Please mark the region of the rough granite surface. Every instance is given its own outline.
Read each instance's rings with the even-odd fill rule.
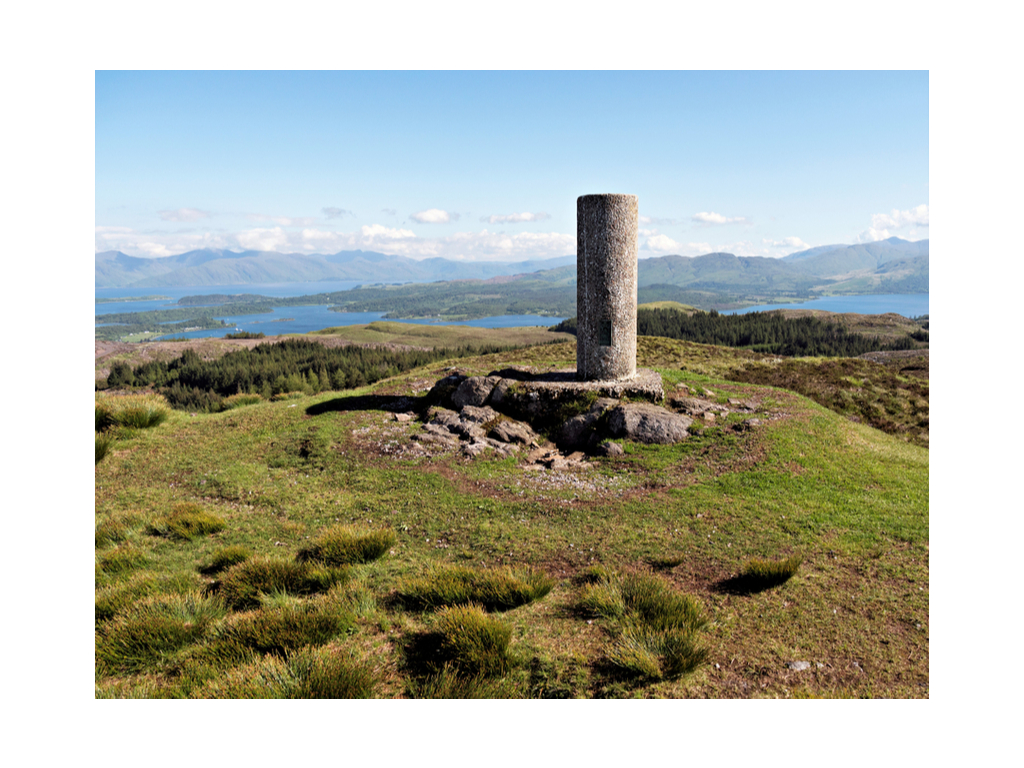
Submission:
[[[577,376],[583,381],[612,381],[634,378],[636,371],[638,221],[638,196],[625,194],[596,194],[577,197]]]

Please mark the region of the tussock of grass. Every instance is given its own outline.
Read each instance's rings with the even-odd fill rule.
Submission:
[[[113,413],[111,408],[105,403],[97,401],[95,404],[95,432],[102,432],[110,428],[113,424]]]
[[[298,552],[297,559],[301,562],[319,562],[332,566],[365,563],[378,559],[386,553],[397,541],[396,534],[391,529],[366,530],[344,526],[333,526],[321,532],[314,542]]]
[[[156,582],[152,577],[145,576],[135,578],[129,582],[110,586],[97,590],[95,596],[95,622],[110,620],[116,614],[142,598],[152,594],[156,591]]]
[[[678,594],[664,581],[656,576],[644,574],[629,574],[622,580],[621,591],[627,614],[637,619],[647,626],[658,630],[679,629],[691,632],[703,628],[707,622],[695,600],[691,596]]]
[[[116,575],[124,573],[144,565],[148,560],[144,552],[128,543],[124,543],[98,557],[98,562],[103,572]]]
[[[288,654],[287,658],[275,655],[264,656],[234,668],[206,682],[194,694],[194,698],[213,699],[343,699],[372,698],[379,681],[373,670],[350,659],[344,653],[331,649],[306,647]]]
[[[585,585],[576,604],[577,610],[584,615],[597,616],[607,618],[619,618],[625,614],[625,605],[619,585],[603,581]]]
[[[330,568],[285,560],[261,557],[251,559],[231,567],[225,572],[217,587],[218,593],[227,604],[236,609],[254,608],[260,604],[260,595],[275,592],[285,592],[295,595],[306,595],[326,591],[336,584],[345,583],[351,576],[346,568]]]
[[[138,522],[132,517],[116,517],[104,520],[96,524],[95,531],[95,547],[99,548],[111,543],[124,542],[129,536],[132,529]]]
[[[790,579],[798,570],[803,560],[802,556],[794,555],[783,560],[753,559],[747,562],[739,575],[721,583],[720,587],[724,591],[743,593],[756,593],[782,585]]]
[[[415,608],[428,609],[473,603],[480,605],[488,610],[508,610],[541,599],[554,587],[554,580],[542,572],[531,569],[476,570],[458,566],[443,566],[434,569],[427,576],[409,581],[399,589],[399,597],[407,605]]]
[[[673,679],[692,672],[707,660],[708,652],[706,648],[696,645],[690,632],[682,630],[659,630],[640,623],[626,625],[608,656],[608,660],[614,665],[629,674],[652,679]]]
[[[220,410],[225,411],[230,410],[234,408],[261,403],[265,401],[260,394],[253,394],[239,393],[241,394],[232,395],[223,399],[220,404]]]
[[[437,673],[418,680],[410,680],[408,694],[412,699],[504,699],[519,698],[520,694],[511,681],[506,678],[497,679],[481,675],[467,676],[460,674],[453,664],[447,664]]]
[[[289,694],[295,687],[296,681],[285,660],[275,656],[266,656],[234,668],[209,681],[198,690],[194,697],[205,699],[274,699],[289,698]]]
[[[440,636],[440,653],[443,659],[460,671],[472,675],[502,675],[510,665],[508,646],[511,639],[511,628],[497,619],[488,615],[479,605],[466,605],[444,608],[437,613],[437,630]]]
[[[109,436],[97,434],[95,438],[95,464],[99,464],[108,454],[114,442],[113,438]]]
[[[330,610],[326,610],[324,606],[304,604],[292,605],[252,611],[232,616],[216,633],[219,642],[252,650],[259,653],[275,653],[280,654],[309,645],[321,645],[354,627],[354,618],[346,613]]]
[[[215,533],[223,529],[226,525],[223,519],[206,511],[200,505],[190,502],[176,504],[171,513],[156,520],[148,527],[148,532],[154,535],[166,536],[180,539],[191,540],[195,537]]]
[[[673,679],[691,672],[707,660],[708,650],[696,644],[695,635],[706,626],[707,620],[694,598],[678,593],[660,577],[648,574],[629,574],[621,578],[605,573],[583,586],[574,606],[580,614],[597,616],[615,621],[612,630],[617,636],[607,656],[609,662],[627,675],[650,679]]]
[[[98,432],[114,427],[120,427],[128,429],[147,429],[157,426],[166,420],[171,409],[163,396],[152,393],[118,396],[105,396],[97,395],[96,406],[96,427]]]
[[[194,593],[183,595],[160,595],[142,599],[129,607],[108,622],[100,625],[96,633],[96,661],[101,668],[109,672],[132,672],[154,666],[177,650],[200,639],[214,621],[223,617],[226,612],[222,602]]]
[[[299,682],[292,697],[303,699],[360,699],[373,697],[378,681],[376,673],[369,667],[356,662],[337,650],[304,648],[289,656],[289,667]]]
[[[246,547],[238,545],[233,545],[221,549],[215,552],[208,564],[200,568],[200,572],[204,574],[211,575],[219,573],[232,566],[236,565],[245,561],[252,557],[252,552]]]
[[[306,393],[299,391],[295,391],[291,392],[279,393],[271,397],[271,402],[277,402],[294,399],[298,399],[306,397]]]

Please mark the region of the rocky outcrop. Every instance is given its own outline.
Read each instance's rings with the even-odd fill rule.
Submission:
[[[485,377],[471,377],[464,380],[460,383],[451,395],[451,403],[457,409],[461,409],[467,406],[483,406],[489,399],[495,387],[501,379],[495,375]]]
[[[612,410],[608,419],[608,431],[614,437],[625,438],[651,444],[668,444],[680,442],[689,436],[688,429],[693,421],[688,417],[651,404],[641,403],[620,404]]]

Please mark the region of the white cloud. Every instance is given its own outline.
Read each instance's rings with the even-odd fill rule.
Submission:
[[[317,222],[315,217],[294,217],[276,216],[261,214],[250,214],[246,217],[252,221],[269,221],[281,226],[310,226]]]
[[[781,248],[790,249],[794,251],[810,249],[811,246],[798,237],[786,237],[780,240],[763,239],[762,243],[770,248]]]
[[[239,245],[246,250],[275,251],[286,250],[290,239],[287,233],[280,227],[275,227],[271,229],[253,229],[237,233],[235,237]]]
[[[411,230],[374,223],[349,232],[335,231],[327,228],[309,227],[297,230],[279,226],[230,232],[138,232],[128,227],[95,227],[95,246],[97,251],[119,250],[130,255],[145,257],[164,256],[201,248],[217,248],[235,250],[263,250],[294,253],[332,253],[342,250],[373,250],[417,259],[437,256],[468,261],[541,259],[574,254],[576,245],[576,235],[555,232],[506,234],[487,230],[459,232],[446,237],[432,238],[421,237]]]
[[[341,218],[347,215],[352,216],[356,215],[352,211],[335,207],[323,207],[322,212],[326,218],[330,219]]]
[[[391,216],[393,216],[397,215],[397,210],[392,208],[383,208],[385,209],[381,209],[381,212]]]
[[[672,225],[680,223],[677,219],[652,217],[641,215],[639,217],[639,222],[643,224],[666,225]]]
[[[691,221],[699,224],[712,225],[720,225],[738,223],[747,223],[747,217],[729,217],[713,212],[698,212],[691,217]]]
[[[873,214],[871,228],[876,230],[899,229],[908,226],[916,226],[929,227],[929,208],[927,204],[923,204],[909,210],[901,211],[897,209],[893,209],[890,214]]]
[[[869,243],[887,239],[892,236],[887,229],[881,229],[881,230],[871,227],[859,234],[855,239],[855,243]]]
[[[922,204],[908,210],[893,209],[889,214],[872,214],[871,226],[856,237],[854,242],[861,243],[874,242],[890,238],[894,234],[889,230],[898,230],[910,227],[910,231],[902,234],[911,237],[920,237],[917,227],[929,228],[929,205]]]
[[[399,240],[417,237],[411,230],[395,228],[390,228],[377,224],[373,225],[363,225],[360,230],[363,238],[378,238],[390,240]]]
[[[439,209],[429,209],[412,214],[411,218],[420,223],[448,223],[452,218],[449,212]]]
[[[157,212],[163,221],[176,222],[190,222],[208,218],[212,215],[210,212],[191,208],[181,208],[174,210],[162,210]]]
[[[647,238],[644,243],[645,249],[661,253],[666,253],[670,251],[680,251],[680,244],[667,236],[662,234],[658,234]]]
[[[492,224],[499,223],[516,223],[540,221],[549,219],[550,215],[544,212],[535,213],[527,212],[516,213],[505,215],[493,215],[481,217],[480,221]]]

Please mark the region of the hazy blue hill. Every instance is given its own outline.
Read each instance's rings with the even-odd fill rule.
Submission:
[[[803,260],[829,251],[842,249],[848,247],[844,244],[833,244],[831,245],[825,245],[790,254],[782,258],[781,261],[788,262]]]
[[[329,255],[247,251],[237,252],[218,249],[201,249],[171,256],[151,259],[132,257],[116,251],[96,253],[95,287],[130,287],[147,288],[171,286],[199,286],[223,284],[247,284],[349,280],[373,283],[435,282],[440,280],[487,279],[499,276],[527,273],[575,263],[575,255],[522,262],[466,262],[437,258],[418,260],[400,256],[362,250],[342,251]]]
[[[638,286],[669,285],[683,286],[695,290],[732,292],[739,291],[765,291],[792,292],[808,290],[816,281],[810,276],[794,266],[777,259],[757,257],[740,257],[726,253],[713,253],[696,257],[685,257],[674,255],[639,260],[638,269]]]
[[[893,237],[883,241],[845,246],[824,246],[788,255],[781,260],[790,264],[812,275],[820,277],[830,277],[858,272],[872,272],[889,261],[900,260],[928,255],[929,240],[912,242]]]
[[[98,252],[95,257],[95,284],[97,288],[127,286],[139,280],[158,275],[171,271],[175,267],[159,259],[148,259],[129,256],[118,251]]]

